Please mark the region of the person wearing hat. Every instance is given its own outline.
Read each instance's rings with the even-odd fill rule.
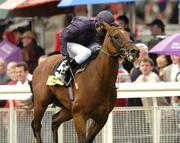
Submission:
[[[34,33],[30,31],[27,31],[23,33],[22,38],[22,42],[23,46],[22,51],[22,57],[23,61],[27,63],[28,64],[29,72],[32,74],[38,64],[38,61],[39,57],[45,54],[44,49],[43,49],[38,45],[36,40],[35,35]]]
[[[156,19],[151,22],[152,23],[147,24],[150,28],[150,29],[152,36],[165,35],[165,25],[162,20],[158,19]]]
[[[134,41],[135,41],[135,36],[133,32],[131,30],[129,26],[129,18],[125,15],[121,15],[116,18],[116,22],[128,32],[129,32],[131,40]]]
[[[60,36],[61,44],[61,54],[65,57],[64,60],[59,66],[55,72],[55,76],[67,86],[69,83],[69,78],[67,74],[70,70],[69,71],[70,67],[74,73],[78,67],[91,56],[92,52],[93,49],[98,47],[99,48],[101,43],[103,42],[106,32],[105,30],[101,30],[100,28],[100,24],[104,21],[109,24],[114,23],[114,18],[111,12],[107,11],[108,10],[103,10],[96,16],[95,20],[92,19],[87,17],[81,16],[75,16],[72,20],[70,24],[62,31]],[[97,40],[100,44],[96,43]]]
[[[158,43],[162,40],[166,38],[167,37],[165,33],[165,25],[162,20],[158,19],[153,20],[151,23],[147,24],[147,26],[149,26],[151,34],[153,38],[151,39],[147,42],[147,47],[148,45],[149,51],[151,49]],[[156,62],[157,55],[152,53],[149,53],[149,56],[153,61],[155,64]],[[169,59],[168,57],[168,61],[170,61]]]

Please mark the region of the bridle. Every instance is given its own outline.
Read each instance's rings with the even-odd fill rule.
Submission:
[[[126,49],[130,49],[131,44],[133,44],[133,42],[131,41],[129,41],[125,44],[119,49],[119,47],[116,47],[118,46],[114,44],[113,39],[113,35],[112,37],[113,32],[120,29],[121,28],[114,28],[116,29],[112,29],[114,30],[110,32],[107,32],[108,35],[107,35],[109,39],[107,44],[109,44],[109,42],[112,42],[114,46],[115,49],[117,49],[117,52],[113,54],[111,52],[108,47],[107,50],[109,51],[106,51],[102,49],[99,51],[101,52],[108,56],[112,57],[117,58],[121,57],[124,58],[128,56],[128,53]]]

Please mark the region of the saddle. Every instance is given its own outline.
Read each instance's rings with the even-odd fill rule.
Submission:
[[[63,61],[63,60],[60,61],[56,63],[51,73],[48,78],[46,85],[50,86],[54,86],[57,85],[62,86],[69,87],[72,80],[74,76],[78,73],[83,72],[88,64],[92,61],[97,57],[99,53],[99,48],[98,50],[96,49],[97,50],[93,51],[92,55],[79,66],[74,73],[75,75],[73,75],[73,73],[69,71],[67,75],[68,84],[66,85],[55,76],[55,72],[56,72],[58,67],[60,66]]]

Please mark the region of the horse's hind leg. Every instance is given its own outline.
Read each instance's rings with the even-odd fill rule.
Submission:
[[[45,111],[46,111],[46,110],[48,106],[48,98],[47,101],[43,100],[38,101],[37,104],[35,101],[34,104],[34,118],[31,124],[33,131],[35,137],[37,141],[37,143],[42,143],[41,134],[41,121]]]
[[[93,121],[90,126],[88,130],[87,141],[87,143],[92,143],[96,136],[103,127],[105,124],[108,118],[109,117],[101,117],[101,120],[93,120]]]
[[[64,121],[68,121],[68,120],[72,119],[72,115],[70,111],[64,108],[62,108],[59,112],[53,115],[52,120],[52,124],[53,138],[53,143],[58,143],[58,128]]]

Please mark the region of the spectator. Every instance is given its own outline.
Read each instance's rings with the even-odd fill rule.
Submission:
[[[163,36],[165,36],[165,25],[162,20],[158,19],[156,19],[151,22],[152,23],[147,24],[150,28],[151,34],[153,37],[153,39],[151,40],[155,41],[153,40],[157,40],[158,43],[160,39],[161,41],[163,37],[164,38]],[[151,50],[152,46],[153,46],[155,45],[150,46],[152,45],[148,45]],[[149,44],[151,44],[150,42]]]
[[[27,77],[29,72],[28,71],[28,65],[24,62],[20,62],[18,63],[17,64],[15,69],[15,73],[17,78],[17,84],[15,85],[21,85],[30,86],[30,82]],[[33,105],[32,101],[31,100],[31,99],[27,101],[16,101],[16,104],[17,108],[26,109],[32,109]]]
[[[129,32],[131,40],[135,41],[135,36],[133,32],[131,30],[129,26],[129,18],[125,15],[120,15],[122,16],[118,16],[116,19],[116,22],[128,32]]]
[[[28,64],[29,72],[32,74],[38,63],[38,58],[42,55],[44,55],[44,50],[40,47],[38,45],[36,41],[34,33],[30,31],[28,31],[24,33],[22,37],[22,41],[23,45],[22,54],[23,61],[27,63]]]
[[[135,82],[160,82],[160,80],[158,76],[155,72],[151,71],[153,70],[153,65],[154,65],[152,60],[151,59],[147,57],[148,58],[144,58],[140,63],[140,70],[142,73],[136,80]],[[141,98],[143,105],[144,106],[153,106],[153,103],[152,98]],[[165,98],[163,97],[159,97],[155,98],[157,99],[157,104],[160,106],[165,106],[165,105],[167,106],[168,104]]]
[[[137,43],[136,45],[138,48],[140,52],[139,51],[139,56],[137,60],[135,61],[134,61],[133,65],[134,63],[134,68],[132,69],[130,74],[132,82],[136,80],[136,79],[141,73],[140,69],[139,68],[139,64],[144,58],[149,57],[148,52],[148,48],[146,44],[142,43]],[[158,73],[157,68],[156,70],[153,66],[153,71],[157,73]]]
[[[7,73],[10,78],[10,81],[6,84],[11,85],[15,85],[17,81],[17,80],[15,72],[15,68],[17,63],[13,61],[11,62],[9,62],[7,66]],[[10,101],[7,100],[6,103],[5,108],[9,108],[10,104]],[[16,103],[17,102],[13,101],[13,106],[16,107]]]
[[[2,59],[0,59],[0,85],[4,85],[8,83],[10,79],[7,73],[6,72],[6,62]]]
[[[14,61],[10,62],[9,62],[7,66],[7,73],[10,78],[10,81],[6,84],[10,85],[12,85],[16,84],[17,80],[16,76],[15,75],[15,68],[17,63]]]
[[[123,61],[121,58],[119,61],[119,66],[117,79],[116,84],[118,87],[118,83],[131,82],[130,77],[128,71],[124,69],[123,64],[122,66]],[[118,107],[127,106],[127,99],[125,98],[121,99],[117,99],[116,101],[116,105],[114,106]]]
[[[180,57],[178,56],[171,56],[172,64],[169,65],[163,69],[163,81],[168,82],[175,82],[176,76],[179,71],[180,73]]]
[[[23,48],[23,45],[21,40],[23,32],[21,31],[23,31],[22,28],[18,28],[13,31],[15,35],[16,45],[18,47],[21,49]]]
[[[159,73],[159,76],[160,80],[163,80],[163,70],[168,64],[167,57],[163,55],[159,55],[156,59],[157,68]]]
[[[151,47],[152,48],[158,43],[165,38],[166,38],[165,31],[165,25],[162,20],[158,19],[156,19],[151,22],[152,23],[147,24],[150,28],[151,35],[153,38],[151,40],[147,42],[147,45],[150,51]],[[150,53],[149,56],[153,61],[155,64],[156,62],[157,55],[153,53]]]
[[[124,70],[123,64],[122,66],[123,61],[121,58],[119,61],[119,67],[118,71],[117,82],[116,83],[130,82],[131,82],[131,80],[128,72],[125,68]]]
[[[171,56],[172,64],[169,65],[164,68],[162,74],[162,78],[164,82],[175,82],[176,80],[176,76],[179,71],[180,73],[180,57],[178,56]],[[172,104],[172,99],[170,97],[166,97],[169,104]]]
[[[131,71],[130,74],[132,82],[133,81],[135,81],[138,75],[139,76],[141,73],[139,69],[139,65],[140,61],[146,57],[148,57],[148,48],[146,44],[142,43],[137,43],[136,45],[139,50],[139,55],[138,59],[134,61],[133,66],[134,66]]]

